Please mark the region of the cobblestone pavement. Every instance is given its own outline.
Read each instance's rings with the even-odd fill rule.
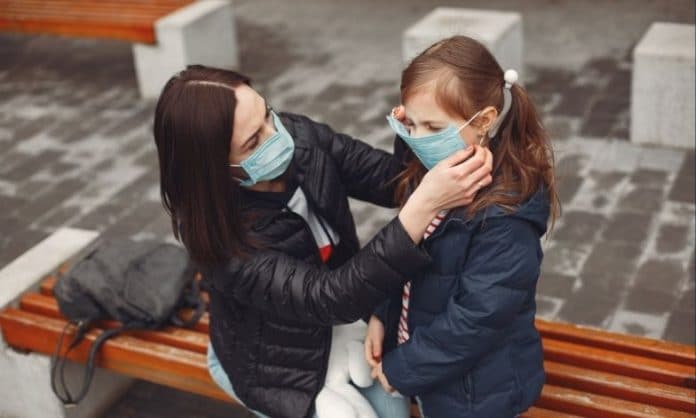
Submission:
[[[643,146],[628,143],[631,49],[653,20],[693,22],[694,4],[688,1],[644,1],[639,8],[629,0],[601,4],[587,1],[538,0],[520,3],[512,0],[486,1],[467,1],[467,7],[520,10],[524,17],[526,86],[542,112],[555,146],[563,213],[551,238],[545,241],[546,255],[539,287],[538,310],[543,317],[694,344],[694,151]],[[0,267],[6,264],[60,226],[96,229],[108,236],[171,238],[170,224],[159,203],[157,162],[150,130],[154,103],[138,99],[130,45],[118,42],[66,39],[43,36],[0,35]],[[439,3],[435,1],[404,0],[397,5],[363,0],[342,4],[314,0],[291,5],[280,0],[237,0],[236,9],[243,70],[254,78],[256,86],[277,109],[303,113],[388,150],[392,139],[383,117],[398,100],[401,31]],[[247,416],[221,403],[140,382],[106,416],[111,417],[188,417]],[[351,202],[363,242],[395,214],[355,201]]]

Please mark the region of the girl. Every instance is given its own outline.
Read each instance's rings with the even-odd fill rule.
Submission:
[[[397,109],[388,122],[410,147],[408,167],[400,174],[396,195],[402,204],[431,168],[443,158],[462,148],[487,142],[494,156],[493,183],[479,192],[472,203],[434,218],[425,235],[424,245],[434,262],[424,275],[413,274],[401,293],[380,307],[370,320],[365,347],[367,360],[374,366],[373,373],[388,390],[395,390],[404,395],[415,395],[425,417],[512,417],[526,410],[538,397],[545,381],[540,337],[535,327],[535,289],[542,259],[540,237],[545,234],[550,213],[555,218],[558,205],[555,188],[551,147],[535,110],[523,89],[517,84],[514,70],[504,73],[492,55],[482,44],[468,37],[458,36],[434,44],[414,59],[403,72],[401,90],[403,107]]]
[[[249,83],[249,79],[235,72],[194,66],[173,77],[166,85],[157,104],[154,129],[160,168],[161,194],[177,237],[182,240],[210,287],[210,325],[209,370],[214,380],[232,397],[253,410],[259,417],[288,418],[311,417],[314,413],[314,401],[325,381],[333,324],[349,323],[367,315],[393,291],[401,288],[410,273],[424,272],[431,259],[418,244],[431,218],[442,209],[468,204],[479,187],[490,183],[490,152],[483,148],[460,152],[431,171],[402,207],[399,215],[360,251],[348,202],[348,195],[384,206],[395,206],[393,177],[402,169],[401,158],[373,148],[300,115],[275,113]],[[385,393],[378,384],[361,391],[381,418],[408,416],[408,404]]]

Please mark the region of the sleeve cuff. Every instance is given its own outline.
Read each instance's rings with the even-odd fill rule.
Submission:
[[[413,243],[397,215],[392,221],[383,228],[380,239],[383,240],[383,244],[378,247],[380,254],[390,266],[394,270],[409,278],[417,276],[425,272],[432,262],[432,259],[422,246]]]

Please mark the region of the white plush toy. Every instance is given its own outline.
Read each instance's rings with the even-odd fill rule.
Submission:
[[[350,324],[334,326],[325,384],[315,400],[316,411],[319,418],[378,418],[377,414],[366,399],[350,383],[351,379],[357,387],[370,387],[373,383],[370,367],[365,358],[363,345],[367,329],[367,325],[361,320]]]

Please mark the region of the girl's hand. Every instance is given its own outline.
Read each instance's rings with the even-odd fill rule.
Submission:
[[[374,314],[369,320],[367,332],[364,344],[366,360],[371,367],[374,368],[381,362],[382,352],[382,348],[385,332],[384,325]]]
[[[379,362],[377,366],[373,369],[372,373],[372,377],[378,379],[380,383],[383,387],[386,392],[391,394],[395,392],[395,390],[389,383],[386,376],[383,372],[382,366],[382,362]]]

